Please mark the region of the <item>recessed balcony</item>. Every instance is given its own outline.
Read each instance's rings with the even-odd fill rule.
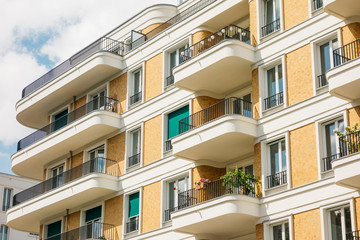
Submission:
[[[179,125],[180,135],[171,139],[173,150],[173,155],[181,158],[193,160],[210,160],[220,162],[224,162],[253,152],[253,148],[254,140],[257,135],[257,121],[252,118],[252,104],[244,100],[237,98],[228,98],[201,111],[179,121]]]
[[[250,32],[235,25],[230,25],[218,31],[181,52],[179,61],[181,64],[173,69],[174,83],[176,87],[193,92],[202,91],[206,91],[223,96],[230,91],[240,87],[251,80],[251,66],[255,61],[255,52],[254,47],[250,45]]]
[[[118,113],[118,101],[114,99],[101,97],[94,100],[80,107],[51,123],[24,138],[18,142],[18,152],[12,155],[12,171],[21,176],[33,179],[42,180],[43,175],[42,170],[46,164],[53,160],[62,156],[71,150],[79,148],[120,128],[120,116]]]
[[[360,165],[360,131],[356,131],[356,132],[345,135],[339,138],[339,147],[340,151],[338,159],[332,161],[332,167],[334,172],[335,178],[335,183],[341,186],[347,187],[358,190],[360,189],[360,171],[359,173]]]
[[[358,0],[323,0],[324,10],[326,12],[329,14],[343,19],[355,16],[359,16],[360,14],[360,6]]]
[[[234,236],[242,236],[255,233],[255,229],[256,223],[260,216],[260,203],[259,199],[255,197],[255,185],[250,189],[242,185],[238,187],[230,186],[223,186],[223,180],[216,180],[216,181],[206,184],[202,188],[194,189],[179,193],[179,206],[170,212],[171,216],[173,230],[179,232],[200,236],[206,235],[211,237],[205,239],[216,239],[231,238]],[[168,210],[164,213],[170,216]]]
[[[355,100],[360,98],[360,90],[359,92],[360,84],[360,39],[356,40],[338,49],[334,50],[333,54],[334,58],[334,63],[335,67],[329,70],[326,75],[327,79],[329,83],[329,91],[331,95],[350,101]]]
[[[85,92],[90,88],[112,76],[124,68],[122,53],[122,43],[108,38],[101,38],[76,54],[64,62],[60,64],[38,79],[23,89],[22,99],[16,103],[17,120],[24,125],[35,128],[39,128],[45,125],[48,114],[51,110],[63,103],[64,99],[70,99]]]
[[[32,187],[14,195],[13,200],[13,207],[7,211],[7,219],[9,227],[19,230],[29,232],[38,232],[40,221],[47,218],[64,212],[64,209],[69,209],[74,208],[86,203],[100,198],[114,192],[118,191],[118,184],[119,168],[117,162],[103,158],[95,158]]]

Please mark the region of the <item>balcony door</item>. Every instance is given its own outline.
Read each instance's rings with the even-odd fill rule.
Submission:
[[[67,118],[68,113],[68,109],[66,109],[55,115],[54,116],[53,131],[56,131],[61,128],[67,125],[68,121],[68,116]]]
[[[103,234],[102,226],[100,222],[101,222],[102,212],[102,206],[98,206],[98,207],[93,208],[86,211],[85,214],[85,222],[87,227],[86,230],[86,239],[99,239]]]
[[[59,186],[63,185],[64,181],[64,175],[63,177],[64,168],[64,164],[59,165],[51,169],[51,175],[52,181],[51,179],[52,185],[52,189],[53,189]]]
[[[62,223],[61,220],[47,225],[47,238],[53,240],[60,240],[61,238],[61,227]]]
[[[106,173],[105,172],[105,154],[104,145],[102,145],[98,147],[89,151],[88,154],[89,158],[89,162],[90,172]]]
[[[104,110],[106,106],[105,107],[106,103],[105,99],[106,95],[106,88],[102,90],[95,94],[94,94],[91,96],[92,106],[93,109],[91,110],[95,110],[99,109]]]

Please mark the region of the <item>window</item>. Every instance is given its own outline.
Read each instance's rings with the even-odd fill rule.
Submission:
[[[182,58],[179,57],[182,51],[183,53],[184,51],[187,46],[188,45],[185,45],[169,53],[169,66],[168,73],[165,84],[165,87],[171,86],[174,82],[174,79],[172,71],[173,71],[173,68],[182,63]]]
[[[337,38],[324,42],[318,45],[318,63],[317,84],[317,89],[325,86],[328,84],[325,73],[334,66],[333,55],[332,53],[334,49],[338,48],[338,42]]]
[[[315,11],[323,7],[323,0],[311,0],[312,6],[312,11]]]
[[[55,222],[47,225],[47,238],[50,238],[50,236],[52,240],[60,240],[61,238],[61,232],[62,220]]]
[[[329,237],[330,235],[329,240],[341,240],[346,239],[346,233],[348,233],[352,231],[351,215],[350,208],[349,206],[343,206],[345,207],[341,207],[334,209],[332,209],[328,211],[328,219],[329,233],[328,231]]]
[[[130,91],[131,89],[130,96],[130,105],[132,105],[136,103],[141,102],[142,98],[142,70],[141,68],[132,73],[132,79],[131,86]]]
[[[287,176],[286,169],[287,171],[286,154],[286,150],[285,139],[282,139],[268,144],[269,152],[269,160],[270,158],[269,171],[270,175],[268,177],[267,175],[267,180],[268,188],[270,188],[281,185],[287,183]]]
[[[280,64],[273,67],[271,68],[266,70],[266,96],[268,96],[264,99],[265,109],[266,110],[277,106],[283,104],[284,100],[283,99],[283,81],[282,64]]]
[[[106,93],[107,93],[106,89],[102,89],[102,90],[98,92],[95,94],[91,95],[92,106],[92,110],[100,109],[104,110],[106,106]]]
[[[89,169],[87,170],[91,173],[94,172],[101,173],[105,173],[105,167],[106,163],[105,154],[104,145],[102,145],[98,147],[93,149],[88,152],[89,160],[89,161],[85,163],[84,169]]]
[[[61,112],[54,115],[53,118],[54,122],[53,120],[52,127],[53,131],[56,131],[61,128],[67,125],[68,123],[68,109],[66,108],[65,110],[61,111]]]
[[[322,167],[322,171],[328,171],[332,169],[331,162],[333,160],[337,159],[339,155],[339,145],[338,138],[334,131],[336,129],[341,132],[344,132],[344,122],[342,118],[332,120],[322,124],[323,138],[323,150]]]
[[[85,223],[87,227],[86,228],[86,239],[97,239],[101,237],[103,235],[102,230],[101,220],[102,214],[102,206],[98,206],[98,207],[93,208],[86,211],[85,214]]]
[[[3,196],[3,200],[2,211],[6,211],[7,210],[11,207],[11,198],[12,190],[8,188],[4,188]]]
[[[140,196],[139,192],[135,193],[134,193],[128,196],[128,216],[126,224],[126,233],[129,233],[140,230],[139,229],[139,212],[140,202],[139,198]]]
[[[168,114],[167,117],[167,139],[165,143],[165,152],[172,150],[171,139],[172,138],[176,136],[180,133],[179,128],[179,122],[180,120],[189,116],[189,106],[186,106]]]
[[[261,29],[261,36],[263,37],[280,29],[280,5],[279,0],[264,0],[264,17],[263,26]]]
[[[8,240],[8,227],[5,225],[1,225],[0,228],[0,240]]]
[[[243,100],[247,102],[245,103],[244,104],[243,109],[244,107],[243,115],[248,117],[252,117],[252,104],[250,104],[251,102],[251,93],[247,94],[243,96]]]
[[[133,130],[135,131],[130,132],[130,152],[128,160],[128,167],[131,167],[136,165],[140,163],[140,155],[141,151],[140,147],[141,143],[141,130],[139,129]]]
[[[178,197],[178,193],[183,192],[189,189],[190,187],[189,178],[188,176],[184,176],[174,180],[172,180],[167,183],[167,195],[166,208],[165,212],[164,221],[169,221],[171,218],[171,212],[175,211],[182,206],[184,206],[184,203],[179,202]]]
[[[271,234],[272,240],[288,240],[290,239],[289,234],[289,224],[288,222],[284,222],[286,223],[275,224],[271,226]]]
[[[59,186],[63,185],[64,181],[63,176],[64,168],[64,164],[59,165],[51,169],[51,181],[52,189],[53,189]]]

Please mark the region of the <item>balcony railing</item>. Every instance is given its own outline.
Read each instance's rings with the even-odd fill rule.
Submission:
[[[323,7],[323,0],[312,0],[312,11],[315,11]]]
[[[138,154],[135,154],[132,156],[128,158],[128,167],[131,167],[138,164],[140,161],[140,153],[136,153]]]
[[[98,222],[93,222],[88,224],[87,224],[78,228],[65,232],[49,237],[48,237],[43,240],[73,240],[71,239],[78,240],[99,239],[115,240],[116,233],[115,226],[111,224],[109,224]]]
[[[163,23],[149,32],[147,33],[135,40],[125,47],[125,53],[127,53],[132,50],[135,49],[141,45],[145,42],[151,39],[165,30],[177,24],[191,16],[192,16],[206,7],[216,1],[217,0],[201,0],[175,16]]]
[[[322,75],[317,76],[318,84],[318,88],[324,87],[324,86],[328,85],[328,80],[327,82],[326,75],[324,74],[320,74]]]
[[[326,157],[322,158],[322,162],[323,168],[322,167],[323,172],[330,171],[332,168],[332,164],[330,163],[334,160],[338,159],[340,154],[336,154]]]
[[[285,184],[287,183],[287,171],[285,170],[286,171],[279,172],[269,176],[267,176],[267,187],[268,189]]]
[[[126,222],[126,226],[125,233],[129,233],[134,232],[139,230],[139,216],[136,216],[131,218]]]
[[[168,152],[172,150],[173,148],[172,144],[171,143],[171,139],[169,139],[165,141],[164,146],[164,152]]]
[[[339,48],[334,50],[333,52],[334,64],[335,67],[346,63],[350,61],[360,57],[360,39],[358,39],[354,41]]]
[[[236,114],[241,115],[252,118],[252,103],[246,101],[239,98],[231,97],[232,98],[225,99],[207,108],[206,108],[179,121],[179,132],[180,134],[201,126],[209,122],[217,119],[223,116],[231,114]]]
[[[346,234],[346,240],[360,240],[360,230],[356,230],[358,231],[354,231]]]
[[[89,57],[94,54],[98,52],[108,52],[113,53],[119,55],[123,55],[122,48],[122,43],[118,41],[105,37],[103,37],[94,42],[74,55],[70,58],[58,65],[48,72],[24,88],[22,92],[22,98],[26,97],[36,90],[55,79],[76,65]]]
[[[266,110],[277,106],[283,104],[283,92],[279,92],[281,93],[278,93],[269,97],[264,99],[265,109]]]
[[[171,219],[171,213],[176,211],[179,210],[179,207],[172,207],[164,211],[164,222],[170,221]]]
[[[140,92],[133,94],[135,95],[130,96],[130,105],[132,105],[136,103],[141,101],[142,99],[142,93],[140,90]]]
[[[99,97],[88,103],[63,116],[55,121],[38,130],[24,138],[19,141],[17,145],[17,151],[21,150],[34,143],[44,138],[62,128],[68,125],[86,115],[94,111],[99,110],[109,111],[114,112],[118,112],[117,108],[118,104],[118,100],[110,98],[104,97]]]
[[[179,56],[179,62],[182,63],[200,54],[206,50],[212,47],[225,40],[226,39],[234,39],[239,40],[245,42],[249,42],[250,40],[250,33],[249,31],[237,26],[233,25],[230,25],[225,27],[198,42],[181,52]]]
[[[202,188],[197,189],[195,188],[182,192],[178,194],[178,210],[205,202],[228,194],[243,195],[249,196],[251,197],[255,197],[255,183],[253,182],[247,185],[243,185],[240,183],[238,183],[239,188],[229,184],[227,186],[223,186],[223,180],[219,179],[209,183],[205,183]],[[252,189],[249,189],[248,185],[252,185]]]
[[[175,76],[171,75],[166,78],[165,87],[168,87],[174,84],[174,77]]]
[[[117,162],[115,161],[99,157],[98,158],[92,159],[82,164],[49,179],[29,188],[18,193],[13,196],[13,206],[15,206],[36,197],[48,192],[52,190],[67,184],[91,173],[102,173],[114,176],[120,176],[120,171]]]
[[[340,157],[342,157],[359,152],[360,152],[360,131],[355,131],[357,132],[350,133],[343,136],[339,138],[339,141]]]
[[[280,19],[278,19],[266,25],[261,28],[261,36],[264,37],[278,30],[280,30]]]

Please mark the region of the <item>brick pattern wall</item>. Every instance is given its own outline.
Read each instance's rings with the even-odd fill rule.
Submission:
[[[158,160],[161,158],[162,140],[162,115],[159,115],[149,120],[144,123],[144,145],[143,150],[144,148],[143,155],[143,164],[146,165]]]
[[[152,24],[148,26],[141,30],[142,35],[143,34],[147,34],[148,33],[162,24],[163,23],[156,23]]]
[[[117,78],[111,81],[109,87],[109,97],[117,99],[119,101],[118,108],[118,112],[121,113],[125,112],[126,111],[126,107],[127,87],[127,73],[125,73],[123,74]]]
[[[257,11],[256,0],[252,0],[249,2],[249,6],[250,24],[251,42],[252,45],[256,45],[258,44],[257,27]]]
[[[161,201],[161,182],[159,181],[143,187],[142,196],[142,232],[144,233],[149,231],[154,230],[160,227]]]
[[[69,214],[68,224],[67,225],[67,229],[64,231],[69,231],[73,229],[79,228],[80,226],[80,211],[79,211]],[[64,225],[65,223],[67,221],[64,221]]]
[[[351,23],[341,28],[342,41],[342,45],[345,45],[359,38],[360,38],[360,23],[358,22],[354,23]]]
[[[105,201],[104,218],[104,223],[113,224],[115,227],[115,240],[118,240],[122,238],[123,220],[122,215],[123,217],[123,195],[121,195]]]
[[[348,122],[348,126],[353,127],[355,123],[356,123],[360,124],[360,106],[357,106],[353,108],[347,110]]]
[[[217,168],[209,166],[198,166],[192,169],[192,175],[191,188],[195,187],[194,186],[194,183],[198,181],[202,178],[206,178],[212,181],[219,179],[220,179],[220,177],[226,174],[226,168]]]
[[[284,23],[284,26],[285,30],[286,30],[308,19],[309,17],[309,1],[307,0],[283,0]]]
[[[71,163],[71,167],[70,164],[70,158],[67,159],[67,170],[68,170],[75,167],[80,165],[83,164],[84,154],[85,153],[81,152],[80,153],[73,155],[73,157]]]
[[[205,96],[200,96],[192,99],[192,109],[191,113],[193,114],[206,108],[224,99],[216,99],[211,97]]]
[[[261,167],[261,145],[262,144],[258,143],[254,145],[254,176],[259,179],[260,183],[259,187],[260,186],[261,186],[262,178]],[[256,191],[257,196],[261,197],[261,187],[258,189],[255,189]]]
[[[202,31],[199,31],[193,34],[192,37],[192,44],[194,44],[200,41],[208,36],[212,34],[212,32],[204,30],[200,30]]]
[[[258,69],[256,69],[252,71],[252,96],[253,114],[253,118],[255,119],[259,119],[260,115],[260,111],[259,96],[259,78]]]
[[[163,54],[161,53],[150,59],[145,62],[145,100],[148,100],[162,93],[163,71]]]
[[[354,199],[355,210],[355,214],[356,228],[358,230],[360,230],[360,197]]]
[[[111,160],[113,160],[117,162],[119,166],[119,171],[120,171],[119,175],[123,173],[124,173],[125,163],[125,132],[123,132],[107,140],[107,158]]]
[[[321,233],[321,224],[320,209],[316,209],[312,210],[293,215],[294,233],[294,238],[295,240],[299,239],[304,240],[309,240],[320,239],[322,238]]]
[[[257,224],[256,227],[256,240],[264,240],[264,229],[263,224]]]

